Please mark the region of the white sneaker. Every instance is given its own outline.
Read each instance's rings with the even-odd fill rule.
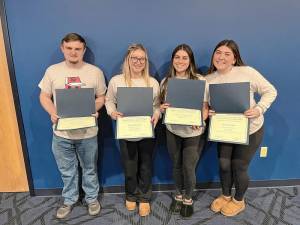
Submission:
[[[63,205],[59,207],[57,211],[56,216],[58,219],[62,219],[68,216],[72,210],[72,205]]]
[[[88,211],[89,215],[94,216],[98,214],[99,214],[101,208],[100,204],[98,200],[97,200],[89,204],[88,205]]]

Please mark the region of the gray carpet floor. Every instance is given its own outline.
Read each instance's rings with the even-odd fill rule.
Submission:
[[[61,220],[55,219],[55,213],[57,208],[62,202],[61,197],[30,197],[28,193],[0,193],[0,225],[53,225],[57,224],[68,225],[165,225],[198,225],[202,224],[211,225],[256,225],[287,224],[300,225],[300,186],[294,187],[266,188],[248,189],[246,196],[247,207],[245,211],[232,218],[227,218],[218,213],[213,213],[209,208],[211,201],[220,194],[218,190],[201,190],[196,192],[194,198],[194,215],[188,219],[184,219],[177,215],[172,214],[167,210],[171,201],[171,194],[166,192],[153,194],[153,200],[151,204],[151,214],[145,218],[140,218],[137,211],[128,212],[124,205],[124,195],[120,194],[103,194],[100,198],[102,209],[98,216],[92,217],[88,215],[86,206],[82,203],[78,203],[68,218]]]

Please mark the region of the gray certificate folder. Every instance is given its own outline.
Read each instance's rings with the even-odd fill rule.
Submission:
[[[180,108],[194,109],[198,109],[202,110],[203,101],[204,97],[205,85],[205,81],[200,80],[180,79],[173,79],[173,78],[168,80],[167,94],[166,98],[166,102],[170,104],[172,108],[173,107]]]
[[[210,100],[210,104],[213,110],[218,113],[242,113],[248,109],[249,109],[250,105],[250,83],[248,82],[240,82],[238,83],[232,83],[214,84],[210,84],[209,86]]]
[[[93,127],[97,125],[96,117],[92,116],[95,112],[95,94],[93,88],[73,88],[69,89],[55,89],[56,101],[57,115],[60,117],[56,124],[55,129],[58,130],[69,130],[80,129],[84,128]],[[72,123],[67,125],[63,122],[70,120],[68,119],[72,118]]]
[[[57,115],[62,118],[90,116],[95,113],[95,96],[94,89],[92,88],[73,88],[69,89],[57,89],[55,90],[56,96],[56,101]]]
[[[126,116],[152,116],[153,112],[153,88],[147,87],[118,87],[117,90],[117,110],[122,113]]]

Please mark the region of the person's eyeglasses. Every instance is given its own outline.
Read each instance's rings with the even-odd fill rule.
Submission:
[[[140,58],[136,57],[130,57],[130,58],[133,63],[137,63],[138,61],[142,64],[146,62],[144,61],[147,60],[143,57]]]

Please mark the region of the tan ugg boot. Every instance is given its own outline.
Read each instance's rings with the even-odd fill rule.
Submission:
[[[244,200],[240,201],[235,200],[237,199],[232,198],[232,200],[227,204],[223,207],[221,209],[221,213],[224,215],[229,217],[234,216],[241,212],[245,209],[245,202]]]
[[[223,207],[232,200],[231,196],[227,196],[221,195],[212,202],[210,207],[213,212],[220,212],[222,207]]]
[[[126,203],[125,203],[127,210],[132,211],[136,209],[136,202],[133,202],[126,200]]]
[[[150,204],[148,203],[139,203],[139,215],[143,217],[146,216],[148,216],[150,213]]]

